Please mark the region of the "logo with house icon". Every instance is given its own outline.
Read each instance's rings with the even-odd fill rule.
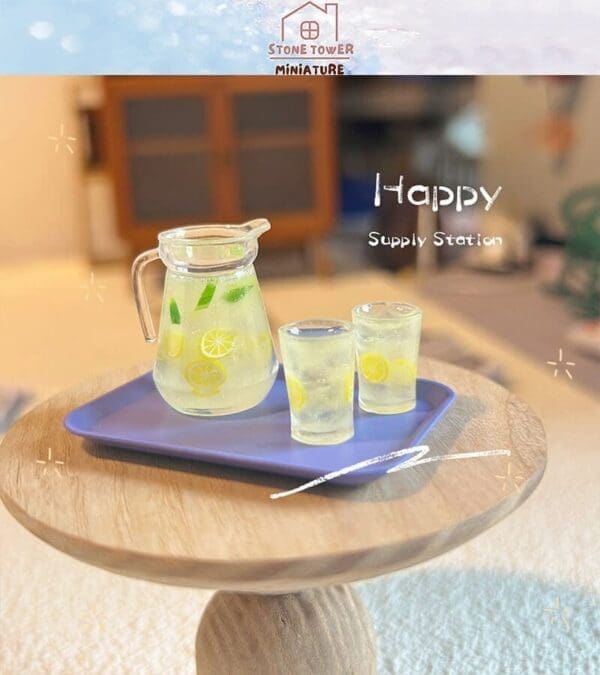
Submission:
[[[280,21],[280,42],[268,44],[269,59],[276,62],[275,74],[288,75],[345,75],[344,64],[354,56],[354,46],[352,42],[339,42],[339,22],[338,3],[326,3],[322,5],[309,0],[283,16]]]
[[[282,17],[281,22],[281,41],[300,40],[308,42],[317,40],[337,42],[339,26],[338,21],[338,3],[327,3],[322,6],[312,1],[308,1]]]

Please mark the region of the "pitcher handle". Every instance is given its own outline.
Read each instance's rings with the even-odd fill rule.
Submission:
[[[133,292],[137,310],[145,340],[151,343],[156,341],[156,334],[145,288],[143,284],[143,279],[142,274],[145,266],[149,263],[159,259],[158,247],[146,251],[137,256],[132,265],[131,277]]]

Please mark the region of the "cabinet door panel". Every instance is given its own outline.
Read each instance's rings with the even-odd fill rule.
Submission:
[[[254,78],[226,78],[223,83],[227,112],[225,130],[227,184],[231,186],[231,198],[228,202],[232,220],[240,221],[259,216],[269,217],[273,228],[264,238],[264,244],[296,244],[326,232],[333,223],[334,176],[333,143],[334,133],[332,99],[332,83],[325,78],[290,78],[258,77]]]
[[[292,147],[248,148],[239,150],[239,184],[241,209],[245,214],[254,215],[259,213],[308,211],[312,209],[314,201],[311,171],[312,157],[311,149],[307,146]]]
[[[205,101],[197,96],[180,96],[166,97],[132,98],[123,102],[123,112],[125,120],[125,129],[128,140],[202,136],[206,135],[207,125],[206,118],[207,114]]]
[[[257,134],[285,131],[308,131],[310,126],[310,99],[308,93],[303,91],[280,92],[239,93],[233,96],[234,131],[241,137]]]
[[[180,154],[174,155],[154,155],[134,156],[129,159],[129,168],[135,221],[142,226],[145,221],[165,221],[182,218],[196,219],[209,217],[213,212],[211,176],[208,155],[200,153]]]
[[[106,78],[107,101],[106,112],[109,159],[114,182],[120,231],[131,243],[134,251],[156,244],[156,235],[162,230],[196,222],[218,222],[224,183],[219,177],[220,147],[219,120],[223,117],[213,78],[197,78],[129,77]]]

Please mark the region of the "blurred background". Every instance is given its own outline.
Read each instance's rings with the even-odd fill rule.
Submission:
[[[535,358],[566,361],[565,352],[578,353],[578,383],[600,394],[600,271],[600,176],[598,171],[600,79],[591,77],[362,77],[338,78],[226,77],[7,77],[0,79],[0,151],[0,262],[4,356],[11,355],[0,380],[11,388],[38,389],[42,382],[53,388],[64,382],[65,364],[58,358],[33,366],[33,354],[45,347],[56,355],[67,339],[69,354],[81,344],[79,322],[105,333],[136,323],[128,285],[128,268],[137,252],[154,247],[158,231],[192,222],[240,222],[260,215],[271,219],[273,228],[262,240],[257,269],[275,292],[293,280],[328,279],[327,289],[341,280],[371,274],[394,285],[400,297],[414,290],[505,340],[511,347]],[[429,209],[397,204],[393,193],[384,191],[381,208],[374,207],[375,175],[380,172],[384,183],[396,183],[402,174],[406,184],[485,186],[491,195],[499,185],[503,190],[491,210],[446,208],[435,214]],[[368,235],[372,230],[387,235],[432,234],[436,230],[454,234],[480,232],[503,237],[501,248],[407,248],[369,247]],[[425,331],[423,351],[508,381],[497,364],[446,336]],[[123,363],[106,342],[96,346],[87,368],[91,374]],[[160,305],[160,265],[149,280]],[[71,320],[69,338],[60,337],[54,332]],[[139,357],[151,353],[139,338]],[[92,325],[86,317],[95,301]]]

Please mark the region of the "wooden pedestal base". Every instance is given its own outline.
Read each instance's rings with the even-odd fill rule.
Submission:
[[[198,630],[196,644],[197,674],[202,675],[318,675],[374,675],[376,671],[376,650],[370,619],[359,598],[351,588],[345,585],[281,595],[266,595],[217,592],[205,610]]]

